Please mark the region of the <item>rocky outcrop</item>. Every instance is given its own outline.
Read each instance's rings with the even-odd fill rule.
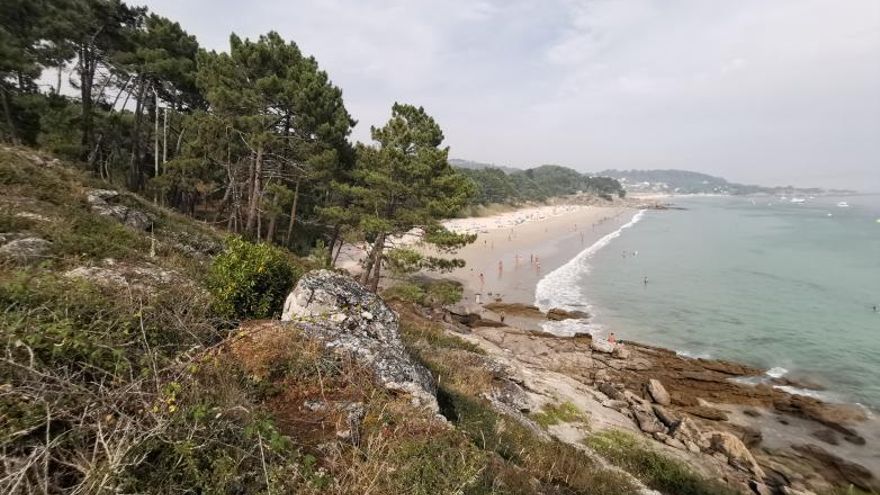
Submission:
[[[653,400],[658,404],[666,406],[670,405],[671,399],[668,393],[660,381],[652,378],[648,381],[647,390]]]
[[[590,348],[595,351],[607,354],[612,354],[615,349],[615,345],[610,342],[604,340],[598,339],[593,339],[590,344]]]
[[[816,460],[821,463],[820,469],[829,470],[828,477],[838,477],[854,485],[860,489],[867,491],[880,491],[880,480],[874,477],[872,473],[864,467],[858,464],[848,461],[829,452],[821,447],[811,444],[805,445],[795,445],[792,449],[805,456]]]
[[[51,247],[51,242],[41,238],[35,237],[25,237],[8,242],[0,247],[0,258],[10,259],[23,264],[34,263],[41,261],[47,257]]]
[[[717,452],[722,454],[727,457],[727,462],[732,466],[760,479],[764,478],[764,472],[757,463],[755,459],[740,439],[730,433],[714,431],[708,434],[709,446],[710,452]]]
[[[684,408],[684,411],[694,416],[712,421],[726,421],[728,418],[727,414],[722,410],[709,406],[701,405]]]
[[[869,445],[862,451],[854,450],[853,444],[864,441],[856,429],[863,414],[844,405],[825,403],[808,397],[794,396],[769,384],[752,385],[734,378],[764,375],[763,370],[728,362],[686,358],[666,349],[629,342],[611,347],[608,342],[585,335],[564,338],[538,332],[509,327],[502,329],[473,328],[473,337],[481,339],[531,370],[548,370],[561,373],[582,383],[596,399],[597,403],[612,425],[641,431],[645,436],[678,450],[677,455],[689,462],[711,469],[723,463],[725,473],[745,488],[749,479],[755,481],[757,489],[779,493],[782,487],[819,493],[848,484],[837,468],[829,469],[830,457],[821,461],[793,451],[790,447],[778,448],[762,437],[771,430],[761,431],[774,415],[781,421],[797,421],[791,415],[824,425],[835,433],[841,445],[824,444],[838,456],[850,449],[857,457],[847,461],[860,463],[872,470]],[[665,401],[660,386],[669,398],[669,405],[658,404]],[[617,353],[622,347],[630,352],[622,357]],[[835,437],[827,433],[819,434],[827,438]],[[718,437],[714,433],[731,435]]]
[[[590,314],[580,311],[570,311],[558,308],[553,308],[548,310],[546,314],[546,319],[553,321],[559,321],[569,319],[585,319],[589,318]]]
[[[194,287],[193,283],[179,274],[149,263],[135,264],[117,261],[113,259],[105,259],[98,265],[81,266],[67,271],[63,275],[70,278],[78,278],[88,280],[99,285],[123,287],[141,291],[152,292],[170,284],[184,285]]]
[[[350,278],[328,270],[320,270],[307,273],[298,282],[285,301],[281,321],[295,321],[306,334],[322,341],[326,347],[350,354],[372,371],[379,382],[388,389],[410,394],[416,404],[437,412],[436,387],[428,370],[413,360],[407,352],[400,338],[397,315],[377,296]]]
[[[138,230],[148,230],[152,224],[151,219],[144,213],[140,211],[121,204],[112,203],[121,195],[117,191],[102,189],[92,189],[87,192],[87,199],[93,212],[99,215],[112,218],[128,226]]]

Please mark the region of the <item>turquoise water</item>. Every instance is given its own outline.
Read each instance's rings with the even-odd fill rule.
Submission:
[[[816,198],[797,205],[777,198],[710,197],[674,199],[675,204],[687,210],[646,211],[635,224],[546,277],[536,293],[539,305],[588,306],[594,315],[592,331],[614,331],[618,337],[673,348],[685,354],[733,360],[775,370],[770,372],[808,380],[825,387],[824,397],[880,408],[880,315],[871,308],[880,304],[880,195],[840,198]],[[850,208],[837,207],[838,201],[848,201]]]

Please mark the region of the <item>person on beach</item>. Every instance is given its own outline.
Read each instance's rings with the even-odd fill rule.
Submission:
[[[500,322],[503,323],[505,322],[505,314],[506,313],[502,312],[499,314],[500,320]]]
[[[607,338],[607,341],[613,345],[617,344],[616,339],[614,332],[610,332]]]
[[[498,265],[498,276],[500,279],[503,273],[503,261],[501,260],[499,260]]]
[[[482,292],[484,288],[485,278],[484,280],[484,275],[482,272],[479,274],[480,284],[480,288],[481,292]]]
[[[648,278],[649,277],[645,276],[643,282],[646,287],[648,284]]]

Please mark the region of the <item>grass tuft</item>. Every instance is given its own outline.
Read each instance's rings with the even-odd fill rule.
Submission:
[[[563,423],[589,423],[589,416],[580,410],[570,401],[565,402],[545,404],[542,410],[532,415],[532,419],[541,426],[546,427]]]
[[[648,486],[664,493],[679,495],[735,495],[739,492],[717,481],[704,479],[683,463],[665,456],[652,449],[641,440],[627,433],[617,430],[607,430],[587,437],[585,443],[617,465],[638,478]]]

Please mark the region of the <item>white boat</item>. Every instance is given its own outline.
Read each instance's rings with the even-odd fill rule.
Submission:
[[[791,198],[790,202],[793,203],[804,203],[806,200],[803,198]]]
[[[845,208],[849,207],[849,205],[846,201],[842,201],[837,204],[838,207]]]

